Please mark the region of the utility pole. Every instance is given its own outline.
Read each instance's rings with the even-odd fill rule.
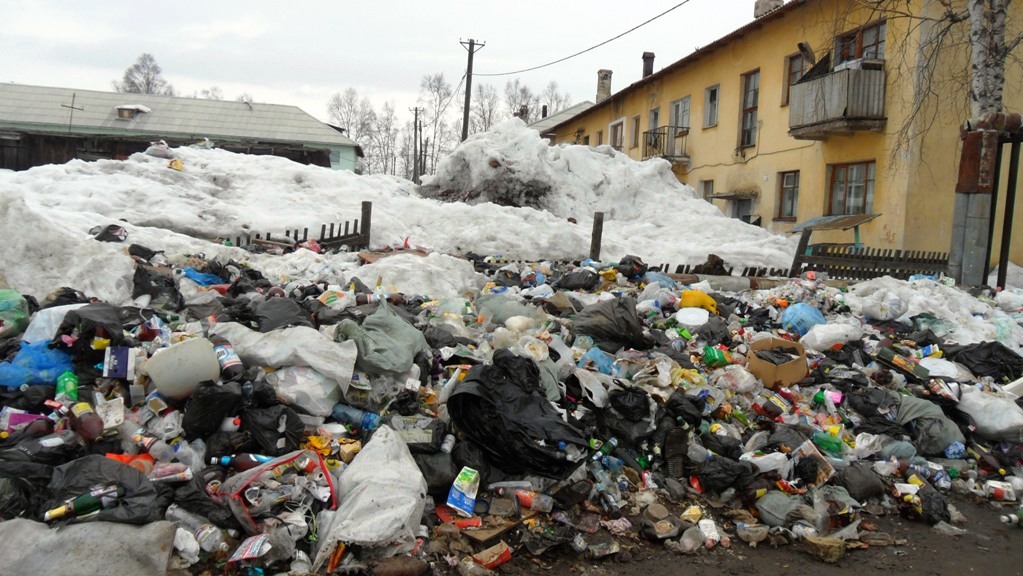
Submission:
[[[470,109],[472,80],[473,60],[474,53],[486,45],[484,43],[476,44],[474,39],[470,38],[467,44],[464,40],[459,42],[468,50],[468,59],[466,77],[466,82],[461,141],[465,141],[468,136],[468,132]]]
[[[421,109],[418,106],[410,110],[414,112],[413,133],[413,172],[412,179],[413,183],[418,184],[419,182],[419,168],[420,170],[419,157],[419,113]]]

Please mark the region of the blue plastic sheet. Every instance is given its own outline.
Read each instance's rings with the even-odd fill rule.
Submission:
[[[0,363],[0,386],[10,388],[18,388],[24,385],[54,385],[59,375],[65,371],[73,369],[71,356],[62,350],[50,349],[48,340],[34,343],[24,343],[12,362]]]

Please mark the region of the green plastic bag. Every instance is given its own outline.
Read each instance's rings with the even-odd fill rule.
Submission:
[[[12,337],[22,333],[27,328],[29,321],[29,309],[27,300],[17,291],[9,289],[0,289],[0,340]]]

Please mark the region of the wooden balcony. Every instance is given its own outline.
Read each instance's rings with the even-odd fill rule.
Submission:
[[[796,139],[807,140],[823,140],[834,135],[848,135],[861,131],[882,132],[886,123],[885,101],[886,72],[882,69],[846,68],[793,85],[790,90],[789,115],[789,135]]]

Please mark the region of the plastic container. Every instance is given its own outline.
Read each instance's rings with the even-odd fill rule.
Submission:
[[[212,336],[210,340],[214,347],[214,349],[220,368],[220,376],[222,380],[229,381],[239,381],[245,373],[245,367],[240,358],[229,341],[221,336]]]
[[[265,463],[269,462],[274,459],[269,456],[245,453],[241,453],[235,455],[209,459],[211,465],[218,465],[231,468],[237,471],[246,471],[260,466]]]
[[[985,493],[989,498],[1000,501],[1014,501],[1018,498],[1011,483],[992,480],[987,480],[983,487]]]
[[[342,423],[359,430],[375,430],[379,425],[379,415],[358,409],[343,403],[338,403],[332,410],[331,415],[335,421]]]
[[[708,322],[711,314],[706,310],[702,308],[681,308],[675,315],[675,319],[679,326],[683,327],[691,333],[696,331]]]
[[[172,398],[180,398],[190,395],[200,382],[216,380],[220,375],[221,368],[212,342],[204,338],[192,338],[158,351],[144,364],[143,369],[148,375],[161,395]]]
[[[229,547],[224,538],[224,534],[222,530],[203,517],[188,511],[175,504],[171,504],[168,508],[166,514],[166,520],[177,523],[183,528],[190,531],[199,543],[201,549],[207,552],[227,551]]]

